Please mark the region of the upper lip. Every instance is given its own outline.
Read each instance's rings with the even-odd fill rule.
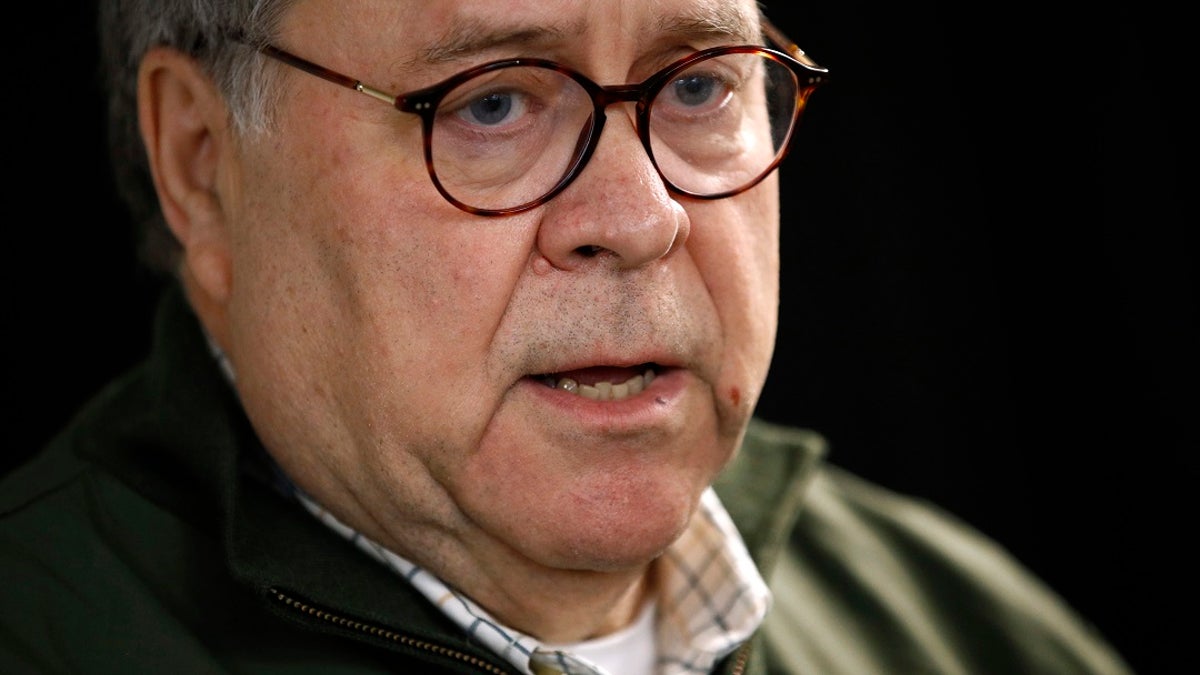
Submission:
[[[647,350],[632,356],[627,353],[621,356],[594,354],[566,359],[557,359],[552,363],[548,363],[545,368],[529,373],[533,376],[543,376],[572,371],[600,367],[623,368],[635,368],[652,366],[658,368],[668,368],[682,366],[684,362],[680,357],[658,350]]]

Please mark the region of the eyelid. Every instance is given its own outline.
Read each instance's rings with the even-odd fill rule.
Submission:
[[[450,90],[439,105],[457,105],[460,100],[472,98],[479,93],[494,92],[515,92],[524,94],[537,93],[553,88],[554,80],[542,75],[542,71],[535,69],[502,68],[497,70],[479,74]]]
[[[681,60],[706,49],[734,45],[739,43],[726,40],[713,39],[697,43],[696,41],[672,44],[643,57],[639,58],[631,72],[630,82],[642,82],[660,72],[675,64]]]

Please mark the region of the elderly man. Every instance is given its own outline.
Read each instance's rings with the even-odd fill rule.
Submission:
[[[0,528],[5,582],[0,653],[5,672],[288,672],[691,673],[1124,672],[1124,665],[1089,625],[996,548],[948,517],[822,465],[820,437],[751,420],[773,351],[778,293],[778,165],[808,98],[827,75],[744,0],[537,2],[250,0],[243,2],[109,2],[100,11],[112,92],[114,153],[134,215],[144,220],[152,258],[176,278],[161,302],[155,349],[145,364],[104,392],[38,460],[4,484]]]

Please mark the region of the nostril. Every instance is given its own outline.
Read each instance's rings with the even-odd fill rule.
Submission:
[[[581,246],[575,249],[576,253],[588,258],[596,257],[600,252],[604,250],[603,247],[595,245],[584,245],[586,246]]]

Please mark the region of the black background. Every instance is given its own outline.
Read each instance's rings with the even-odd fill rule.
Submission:
[[[1194,200],[1182,168],[1193,161],[1189,105],[1195,78],[1184,17],[1151,2],[1080,11],[1021,2],[992,6],[924,1],[873,6],[848,2],[769,6],[769,15],[834,76],[812,99],[792,154],[784,164],[783,297],[775,366],[758,411],[766,418],[814,427],[832,440],[831,460],[889,487],[933,500],[993,536],[1095,622],[1140,673],[1177,672],[1195,629],[1193,485],[1197,476]],[[6,424],[11,440],[0,471],[37,449],[101,384],[135,361],[146,348],[155,280],[136,266],[130,227],[113,193],[103,147],[103,107],[96,82],[91,2],[36,7],[10,29],[4,95],[7,219]]]

